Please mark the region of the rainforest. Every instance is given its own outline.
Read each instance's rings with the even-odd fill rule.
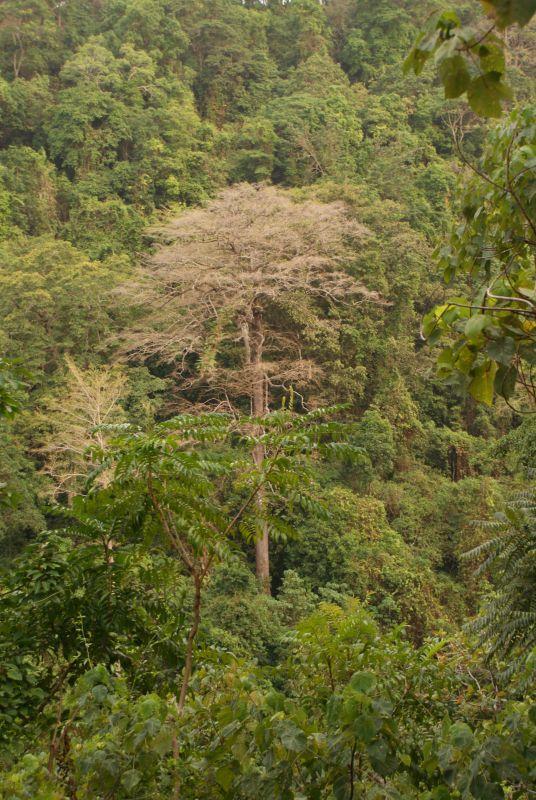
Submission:
[[[532,800],[536,788],[536,0],[3,0],[0,4],[0,799],[5,800]]]

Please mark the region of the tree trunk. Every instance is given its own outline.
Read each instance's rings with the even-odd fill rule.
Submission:
[[[262,526],[262,533],[255,543],[256,565],[256,575],[264,592],[270,595],[270,573],[269,550],[269,537],[267,524],[263,521]],[[260,468],[264,460],[264,449],[262,445],[257,445],[254,450],[253,457],[255,464]],[[256,500],[257,506],[261,515],[265,510],[265,493],[262,486],[257,493]]]
[[[187,643],[185,662],[182,679],[182,683],[179,698],[177,704],[178,715],[182,715],[185,704],[193,667],[193,651],[200,623],[202,591],[203,578],[194,572],[193,577],[194,583],[194,599],[192,623],[189,631]],[[177,770],[173,783],[172,800],[180,800],[181,788],[180,774]],[[172,752],[178,771],[180,755],[180,750],[178,737],[175,732],[172,741]]]
[[[184,667],[182,684],[178,702],[178,710],[180,714],[184,708],[187,693],[192,672],[193,660],[193,648],[200,624],[201,602],[202,578],[194,574],[194,595],[193,618],[191,627],[188,636],[185,663]]]
[[[266,381],[262,363],[264,338],[262,318],[262,311],[254,308],[249,328],[250,336],[244,339],[246,351],[252,374],[252,413],[254,417],[263,417],[267,411],[266,404]],[[270,594],[269,536],[267,523],[262,523],[262,533],[255,543],[256,561],[256,575],[265,593]],[[262,468],[265,456],[264,446],[260,443],[253,449],[253,459],[256,466]],[[261,487],[257,493],[256,498],[257,507],[261,516],[265,514],[266,501],[264,487]],[[262,427],[259,426],[258,433],[262,433]]]

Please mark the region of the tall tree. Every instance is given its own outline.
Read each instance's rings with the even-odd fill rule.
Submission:
[[[337,332],[338,320],[325,318],[336,305],[380,300],[343,269],[352,262],[354,250],[367,234],[365,227],[350,217],[343,203],[293,202],[290,196],[272,187],[244,185],[225,190],[208,208],[187,212],[159,232],[167,243],[154,254],[140,284],[126,287],[148,311],[136,330],[129,332],[125,347],[132,357],[151,357],[173,366],[181,391],[202,390],[208,403],[230,407],[247,399],[255,427],[261,428],[274,392],[302,386],[321,376],[321,365],[308,352],[308,330],[315,329],[315,336],[329,336]],[[268,592],[270,579],[268,531],[266,527],[256,543],[256,574]],[[260,469],[266,453],[259,443],[251,454]],[[265,502],[261,491],[256,498],[260,506]]]

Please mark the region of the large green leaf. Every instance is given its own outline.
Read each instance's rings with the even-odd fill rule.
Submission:
[[[468,101],[473,111],[480,116],[485,117],[497,118],[501,116],[502,112],[502,102],[511,97],[511,92],[508,86],[502,82],[501,74],[497,72],[488,72],[472,80],[467,90],[467,95]]]
[[[373,674],[369,672],[355,672],[350,680],[350,687],[355,691],[366,693],[373,687],[376,682],[376,680]]]
[[[474,341],[478,340],[482,332],[491,322],[490,318],[482,314],[477,314],[470,317],[465,324],[465,334],[470,341]]]
[[[516,23],[523,26],[527,24],[536,12],[536,0],[481,0],[487,12],[496,19],[498,26],[502,29],[512,24]]]
[[[366,743],[370,743],[374,737],[377,729],[377,719],[369,714],[361,714],[356,719],[353,726],[356,736]]]
[[[438,69],[440,77],[444,87],[445,97],[449,99],[456,98],[463,94],[469,87],[471,79],[466,63],[463,57],[459,54],[445,60],[440,64]]]
[[[297,753],[301,752],[306,748],[307,740],[303,731],[291,722],[287,720],[281,724],[280,737],[282,745],[289,751]]]
[[[139,783],[142,777],[141,773],[135,769],[130,769],[123,773],[121,779],[121,783],[124,788],[129,792],[133,790]]]
[[[517,370],[515,366],[506,366],[502,363],[496,374],[494,382],[495,390],[503,397],[507,399],[513,395],[517,381]]]
[[[497,370],[497,366],[494,362],[488,361],[476,369],[473,379],[469,385],[469,390],[472,396],[477,400],[489,405],[493,402],[494,385],[495,375]]]
[[[489,36],[478,48],[478,53],[480,68],[483,73],[493,72],[497,72],[502,74],[505,70],[505,56],[503,47],[501,42],[492,39]]]
[[[507,336],[497,340],[490,341],[486,347],[486,353],[494,360],[506,366],[510,364],[515,354],[516,349],[515,340],[512,338]]]
[[[226,791],[228,791],[232,785],[235,776],[232,770],[227,766],[221,766],[216,772],[216,780],[219,785]]]

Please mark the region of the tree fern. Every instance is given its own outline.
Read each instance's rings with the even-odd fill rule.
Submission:
[[[468,559],[481,559],[477,574],[491,570],[495,584],[495,593],[487,603],[479,617],[468,625],[468,629],[478,635],[478,643],[487,645],[489,654],[504,658],[509,656],[514,658],[509,670],[513,670],[523,656],[525,652],[536,645],[536,490],[531,488],[516,495],[505,508],[504,512],[495,515],[495,519],[476,523],[484,530],[494,534],[491,538],[464,555]]]

